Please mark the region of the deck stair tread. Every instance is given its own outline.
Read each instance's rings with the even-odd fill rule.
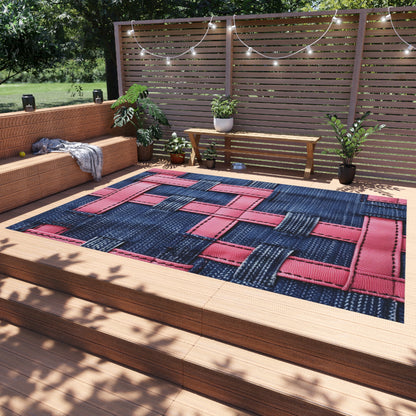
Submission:
[[[0,414],[5,416],[20,415],[38,416],[42,415],[59,416],[73,415],[82,416],[137,415],[156,416],[161,415],[172,416],[176,415],[187,416],[249,416],[251,413],[236,409],[219,402],[191,392],[171,383],[130,369],[31,331],[0,321]]]
[[[311,416],[380,414],[409,416],[416,414],[416,405],[413,401],[281,360],[143,317],[138,316],[68,294],[3,275],[0,281],[0,317],[16,325],[24,326],[97,355],[163,379],[210,398],[263,415],[306,415]]]
[[[211,278],[95,251],[4,229],[0,249],[0,272],[15,277],[92,301],[97,300],[115,309],[137,315],[188,331],[271,356],[373,388],[416,400],[415,327],[411,323],[405,325],[281,295]],[[188,344],[194,341],[187,335]]]

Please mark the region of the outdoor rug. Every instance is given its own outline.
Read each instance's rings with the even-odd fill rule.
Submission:
[[[9,227],[14,230],[147,262],[154,263],[186,271],[348,310],[400,322],[404,322],[406,200],[372,196],[247,180],[158,169],[153,169]]]

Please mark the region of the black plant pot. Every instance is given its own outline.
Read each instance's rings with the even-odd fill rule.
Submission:
[[[355,176],[356,170],[356,166],[354,165],[348,165],[340,164],[338,170],[338,178],[340,183],[345,185],[350,184],[353,182]]]
[[[216,160],[214,159],[207,159],[206,162],[206,167],[209,169],[214,169],[216,164]]]

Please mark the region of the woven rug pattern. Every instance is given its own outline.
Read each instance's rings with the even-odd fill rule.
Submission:
[[[406,216],[406,200],[400,199],[356,194],[271,183],[158,169],[153,169],[11,226],[11,229],[72,244],[228,281],[399,322],[404,322]]]

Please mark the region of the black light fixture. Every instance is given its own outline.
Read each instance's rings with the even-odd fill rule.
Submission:
[[[33,95],[31,94],[24,94],[23,96],[22,94],[22,99],[23,107],[24,111],[30,112],[36,110],[35,99]]]
[[[93,92],[93,99],[94,103],[98,104],[102,104],[103,102],[103,91],[100,89],[94,89]]]

